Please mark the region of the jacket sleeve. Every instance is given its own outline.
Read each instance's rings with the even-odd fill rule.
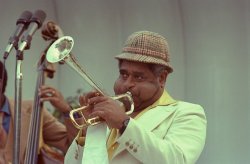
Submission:
[[[177,110],[170,116],[172,121],[169,123],[169,117],[162,122],[156,128],[151,131],[148,131],[134,119],[131,119],[126,129],[123,134],[118,140],[119,144],[125,145],[127,151],[138,160],[144,163],[149,163],[170,164],[185,164],[183,163],[190,164],[195,163],[203,149],[205,143],[206,129],[206,119],[204,111],[202,107],[198,105],[190,104],[183,106],[179,105]],[[157,134],[164,134],[161,136]]]
[[[43,119],[43,138],[45,143],[51,146],[53,146],[59,149],[65,153],[66,153],[67,150],[71,143],[77,135],[78,131],[73,125],[69,119],[70,118],[65,118],[65,121],[63,125],[61,122],[60,122],[51,114],[45,109],[44,108]]]

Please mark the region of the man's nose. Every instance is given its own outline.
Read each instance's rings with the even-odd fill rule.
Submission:
[[[135,87],[135,82],[131,76],[129,77],[128,77],[124,83],[124,85],[126,88],[128,90],[133,89],[131,88]]]

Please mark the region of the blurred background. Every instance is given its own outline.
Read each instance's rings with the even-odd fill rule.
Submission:
[[[199,104],[204,107],[208,121],[207,138],[206,144],[201,156],[197,163],[202,164],[243,164],[250,163],[250,127],[250,114],[249,110],[250,102],[250,0],[136,0],[75,0],[71,1],[65,0],[0,0],[0,52],[3,54],[9,38],[16,28],[16,21],[24,10],[34,11],[40,9],[47,13],[46,21],[51,20],[56,22],[62,29],[65,35],[73,36],[75,44],[72,52],[92,79],[108,94],[113,95],[113,83],[118,75],[117,62],[113,57],[120,53],[124,42],[131,33],[141,30],[147,30],[159,33],[167,38],[170,47],[171,61],[174,71],[168,78],[166,88],[174,98]],[[50,43],[42,39],[40,28],[33,37],[30,49],[25,51],[22,67],[23,78],[22,99],[33,99],[34,95],[37,76],[36,64],[41,54]],[[54,78],[46,80],[46,84],[51,85],[60,90],[65,97],[75,96],[79,90],[87,88],[86,84],[78,74],[66,65],[57,65],[57,71]],[[15,70],[16,54],[14,49],[6,61],[6,66],[9,76],[6,94],[10,97],[14,97],[15,89]]]

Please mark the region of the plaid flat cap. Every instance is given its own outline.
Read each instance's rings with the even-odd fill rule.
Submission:
[[[163,65],[167,67],[168,73],[174,72],[169,62],[169,58],[168,45],[167,40],[162,36],[157,33],[148,31],[139,31],[130,35],[125,43],[121,54],[115,56],[116,59],[121,60],[126,60],[140,62],[146,63]]]

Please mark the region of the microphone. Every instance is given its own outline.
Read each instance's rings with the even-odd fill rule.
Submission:
[[[7,58],[9,54],[13,48],[14,46],[17,49],[18,42],[21,35],[24,31],[25,30],[27,29],[29,22],[30,18],[32,17],[32,13],[29,11],[24,11],[20,16],[17,21],[16,24],[17,25],[16,28],[15,32],[12,35],[9,39],[9,41],[4,53],[4,59],[8,59]]]
[[[26,33],[23,36],[21,40],[21,43],[19,47],[18,46],[18,51],[21,52],[25,49],[29,49],[30,47],[30,43],[32,39],[32,37],[38,28],[39,29],[41,27],[46,17],[46,13],[44,11],[40,10],[36,10],[30,20],[30,24],[28,28]]]

